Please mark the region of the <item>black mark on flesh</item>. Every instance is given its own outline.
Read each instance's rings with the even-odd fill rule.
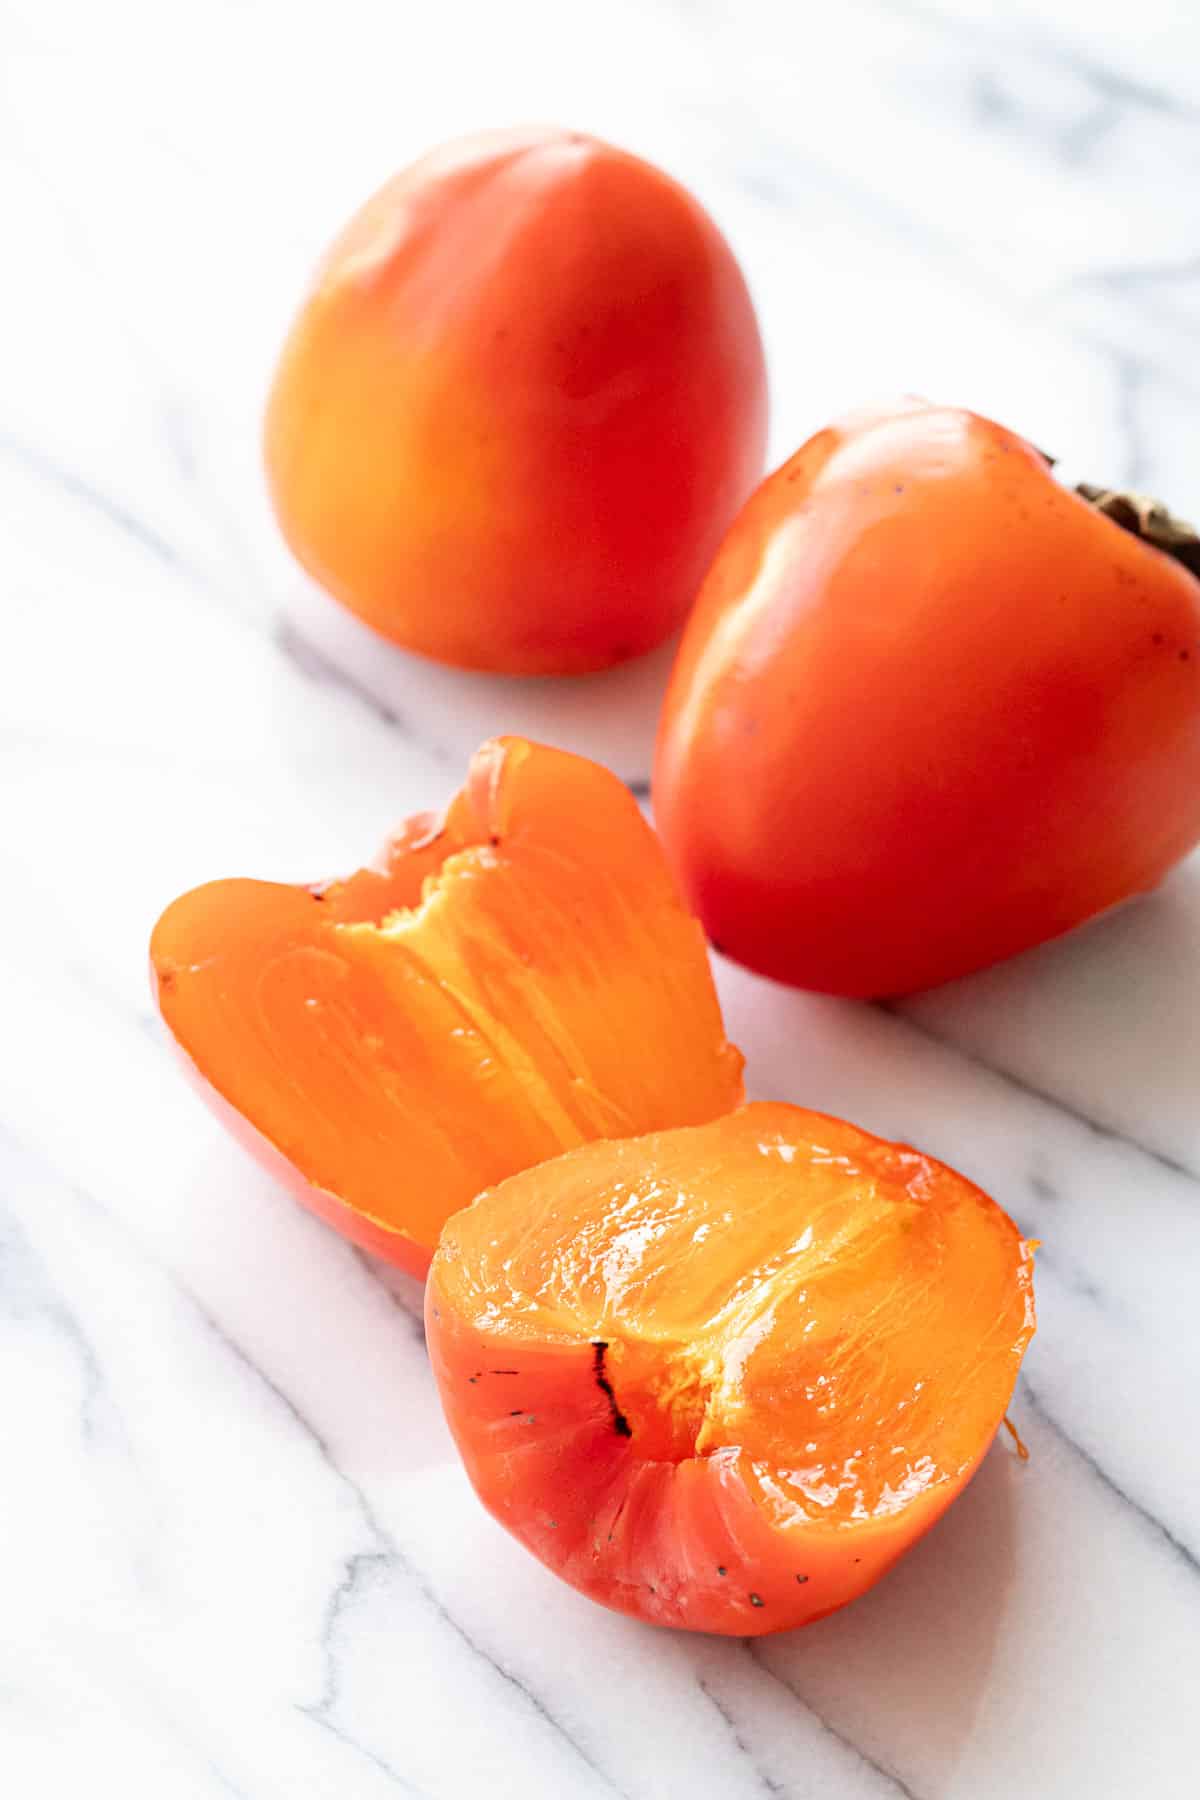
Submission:
[[[613,1387],[605,1372],[605,1359],[608,1346],[607,1341],[594,1341],[592,1345],[593,1353],[593,1371],[596,1384],[607,1397],[611,1412],[613,1427],[617,1434],[626,1437],[632,1437],[631,1426],[618,1405]]]

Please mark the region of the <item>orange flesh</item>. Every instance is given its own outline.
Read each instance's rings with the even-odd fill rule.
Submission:
[[[1002,1420],[1034,1322],[1031,1253],[1006,1215],[968,1181],[930,1159],[829,1118],[784,1105],[752,1105],[712,1124],[621,1143],[597,1143],[503,1184],[448,1226],[431,1273],[426,1322],[443,1401],[470,1474],[486,1504],[549,1564],[593,1597],[656,1622],[738,1633],[783,1629],[830,1611],[872,1583],[964,1487]]]
[[[389,848],[383,865],[319,890],[252,881],[219,881],[181,897],[160,919],[150,946],[160,1009],[179,1043],[217,1095],[303,1178],[302,1197],[349,1235],[422,1274],[445,1218],[490,1183],[601,1135],[615,1136],[714,1117],[741,1100],[741,1057],[725,1040],[700,930],[679,902],[653,835],[618,779],[583,759],[509,738],[483,746],[444,821],[411,820]]]

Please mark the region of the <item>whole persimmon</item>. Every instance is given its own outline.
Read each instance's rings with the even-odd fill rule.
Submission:
[[[1043,453],[1007,428],[962,409],[913,401],[887,411],[853,416],[817,434],[761,486],[729,531],[688,622],[664,707],[654,775],[655,818],[684,891],[716,945],[751,968],[794,985],[854,996],[893,996],[955,978],[1055,936],[1155,884],[1200,838],[1200,543],[1189,529],[1143,497],[1062,485]]]
[[[500,1184],[446,1224],[426,1288],[426,1330],[442,1403],[471,1481],[492,1513],[548,1566],[594,1599],[657,1624],[751,1636],[807,1623],[841,1606],[872,1585],[936,1520],[969,1481],[1002,1421],[1033,1326],[1032,1248],[994,1201],[943,1164],[840,1121],[785,1104],[753,1104],[706,1125],[582,1147]]]
[[[701,931],[678,898],[656,840],[628,790],[608,770],[567,753],[509,737],[488,742],[472,759],[465,786],[442,818],[419,814],[399,830],[378,863],[343,880],[305,887],[244,879],[212,881],[169,905],[152,932],[151,962],[159,1010],[220,1116],[310,1207],[345,1235],[421,1276],[445,1218],[490,1183],[589,1139],[714,1118],[742,1100],[741,1055],[726,1042]]]
[[[490,132],[440,147],[388,182],[349,223],[325,257],[283,349],[268,406],[264,446],[270,489],[283,534],[300,562],[328,591],[383,635],[427,657],[465,667],[533,675],[598,670],[653,648],[681,623],[725,528],[761,474],[766,422],[765,370],[754,310],[737,262],[715,224],[684,188],[645,161],[584,134],[550,128]]]

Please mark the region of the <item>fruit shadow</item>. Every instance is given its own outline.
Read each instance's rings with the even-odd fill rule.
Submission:
[[[913,1776],[914,1747],[919,1747],[920,1779],[925,1792],[944,1793],[969,1742],[989,1676],[1015,1570],[1014,1490],[1025,1474],[1013,1451],[997,1440],[970,1486],[944,1517],[876,1587],[852,1605],[807,1628],[749,1642],[748,1650],[756,1665],[831,1731],[906,1791]]]
[[[1028,1210],[1028,1162],[1052,1124],[1047,1103],[1131,1142],[1190,1173],[1200,1173],[1200,1110],[1196,1104],[1196,1073],[1200,1066],[1200,854],[1179,867],[1158,890],[1051,944],[954,984],[883,1006],[788,990],[716,957],[715,970],[728,1035],[745,1053],[748,1097],[786,1101],[843,1117],[886,1137],[902,1139],[948,1161],[978,1182],[1021,1223]]]
[[[1107,1127],[1190,1169],[1200,1171],[1200,1111],[1196,1103],[1196,1079],[1200,1064],[1200,856],[1198,852],[1178,867],[1156,890],[1104,915],[1079,930],[1017,958],[900,1004],[898,1012]]]
[[[309,581],[298,581],[290,588],[276,635],[279,648],[309,681],[350,691],[396,732],[461,777],[471,754],[485,738],[502,733],[520,734],[600,761],[643,794],[648,789],[659,710],[674,656],[677,640],[604,672],[567,678],[507,677],[446,667],[408,653],[377,635]]]

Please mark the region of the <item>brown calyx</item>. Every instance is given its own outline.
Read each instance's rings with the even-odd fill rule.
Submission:
[[[1200,533],[1191,525],[1171,514],[1161,502],[1142,494],[1112,490],[1090,483],[1079,483],[1073,491],[1120,527],[1180,562],[1192,574],[1200,579]]]

